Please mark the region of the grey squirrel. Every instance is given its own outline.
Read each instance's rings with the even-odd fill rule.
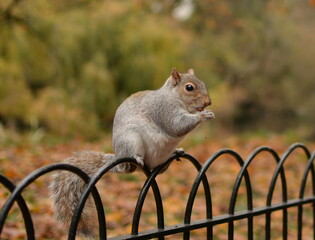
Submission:
[[[80,168],[90,176],[96,173],[98,169],[110,161],[114,161],[119,158],[130,157],[134,158],[140,166],[146,165],[151,170],[163,163],[176,151],[176,147],[186,135],[202,122],[214,118],[213,112],[205,109],[211,102],[207,89],[204,83],[195,76],[193,69],[189,69],[187,73],[180,73],[173,67],[171,75],[160,89],[151,91],[144,91],[133,94],[122,103],[118,108],[114,117],[113,132],[113,145],[115,154],[110,154],[91,151],[83,151],[75,154],[66,160],[67,163],[74,165]],[[81,179],[74,174],[64,171],[60,171],[54,175],[50,188],[54,202],[54,211],[57,218],[60,222],[68,226],[71,220],[74,211],[82,193],[86,185]],[[89,212],[86,205],[82,213],[78,228],[78,232],[88,236],[92,236]],[[129,173],[135,171],[138,166],[128,163],[124,163],[116,166],[110,171],[120,173]]]

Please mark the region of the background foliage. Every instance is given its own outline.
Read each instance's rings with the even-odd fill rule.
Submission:
[[[315,15],[314,1],[301,1],[293,0],[281,1],[271,0],[243,1],[213,0],[183,1],[143,0],[129,1],[71,0],[65,1],[31,0],[1,0],[0,6],[0,142],[11,140],[22,134],[30,134],[32,140],[36,142],[46,135],[64,138],[83,137],[87,139],[94,139],[100,137],[100,132],[110,131],[112,119],[118,105],[131,93],[142,90],[158,88],[170,74],[170,70],[175,65],[182,73],[192,66],[200,78],[206,82],[213,100],[213,109],[219,121],[214,122],[216,131],[251,131],[264,130],[281,131],[292,129],[302,136],[314,139],[315,99],[315,70],[314,66],[315,46],[315,37],[314,33]]]

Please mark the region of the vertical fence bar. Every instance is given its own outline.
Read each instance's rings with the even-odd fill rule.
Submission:
[[[16,200],[20,209],[22,214],[26,232],[27,236],[27,239],[31,240],[35,240],[35,232],[33,222],[28,208],[22,196],[20,195],[19,194],[16,198]],[[15,186],[9,179],[4,176],[0,174],[0,183],[4,185],[12,194],[13,190],[14,192]],[[0,234],[1,236],[1,231]]]
[[[271,236],[271,232],[270,234],[271,228],[271,214],[269,210],[266,214],[265,227],[265,236],[266,240],[270,240]]]
[[[309,172],[311,172],[312,192],[313,195],[315,195],[315,175],[314,166],[313,162],[315,158],[315,150],[311,156],[309,152],[306,148],[304,150],[308,158],[308,162],[303,174],[302,180],[300,186],[299,198],[301,201],[304,197],[304,196],[306,185],[307,180]],[[303,218],[303,205],[299,203],[298,210],[298,215],[297,219],[298,223],[298,240],[302,240],[302,236]],[[315,222],[315,210],[314,203],[312,204],[313,216],[313,239],[315,239],[315,228],[314,230]]]
[[[272,203],[272,199],[274,190],[279,173],[280,175],[281,182],[282,196],[282,200],[283,202],[287,202],[287,187],[284,169],[283,167],[284,159],[281,160],[278,154],[272,149],[269,150],[271,151],[269,151],[277,162],[277,166],[272,177],[271,183],[269,189],[267,197],[266,206],[270,207]],[[266,240],[270,240],[271,236],[271,213],[269,210],[266,214],[266,225],[265,229],[266,233]],[[288,225],[284,224],[283,229],[283,239],[286,240],[287,226]],[[287,222],[287,214],[285,214],[286,210],[283,210],[283,223]]]
[[[288,236],[288,217],[287,208],[284,208],[283,211],[283,224],[282,235],[284,240],[287,240]]]

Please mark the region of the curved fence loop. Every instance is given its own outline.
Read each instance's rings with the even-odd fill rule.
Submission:
[[[143,205],[147,194],[150,187],[155,180],[156,176],[166,167],[171,164],[174,160],[179,158],[188,160],[193,164],[197,171],[201,170],[201,166],[199,162],[189,154],[173,154],[167,161],[159,166],[153,170],[151,174],[146,181],[142,189],[138,199],[132,225],[132,234],[138,234],[139,223],[140,221],[140,217]],[[210,189],[208,181],[206,177],[206,175],[204,179],[203,178],[203,183],[205,194],[206,199],[207,217],[212,217],[211,206]]]
[[[279,172],[280,172],[281,175],[283,170],[284,172],[283,165],[284,163],[287,159],[292,153],[294,151],[298,149],[302,149],[305,153],[308,160],[310,156],[310,153],[304,144],[299,143],[295,143],[294,145],[293,143],[281,157],[279,160],[278,166],[277,167],[274,173],[272,181],[270,185],[270,191],[269,189],[267,204],[269,204],[270,205],[272,200],[272,196]],[[287,201],[287,192],[285,195],[283,192],[283,201]],[[285,177],[284,175],[284,179],[285,181]]]
[[[290,146],[284,154],[280,158],[278,154],[272,149],[271,148],[271,152],[274,157],[278,163],[278,164],[274,172],[270,185],[267,197],[266,205],[271,207],[274,190],[278,177],[280,173],[281,180],[282,194],[282,199],[283,203],[288,201],[287,191],[287,187],[285,173],[283,166],[285,162],[292,152],[299,148],[303,149],[307,156],[309,156],[309,152],[305,146],[303,144],[299,143],[295,143]],[[283,239],[287,239],[288,231],[288,223],[287,208],[283,208],[283,224],[282,235]],[[270,212],[266,214],[266,225],[265,229],[266,233],[266,239],[270,239],[271,237],[271,214]]]
[[[307,180],[309,172],[311,172],[312,191],[312,194],[315,195],[315,182],[314,165],[315,151],[311,154],[313,155],[307,155],[308,159],[308,161],[305,169],[303,175],[302,180],[300,185],[299,198],[302,199],[304,198],[304,196],[306,185]]]
[[[75,239],[78,224],[86,201],[91,190],[100,179],[103,176],[111,169],[118,165],[122,163],[126,163],[126,162],[138,165],[137,161],[135,159],[131,158],[121,158],[123,159],[119,159],[114,162],[110,162],[106,164],[101,168],[100,168],[98,172],[93,175],[89,183],[83,192],[80,200],[75,211],[74,212],[69,231],[68,239]],[[152,187],[156,203],[158,220],[158,225],[164,226],[164,220],[162,200],[158,186],[154,180]],[[148,177],[150,174],[150,170],[149,172],[148,168],[144,167],[143,171]]]
[[[276,161],[277,163],[276,169],[274,171],[269,188],[267,196],[266,205],[271,207],[273,195],[274,191],[278,176],[279,176],[280,173],[282,192],[282,201],[285,202],[287,201],[287,187],[284,169],[283,166],[285,159],[282,159],[282,162],[278,154],[272,149],[271,148],[269,152],[270,152]]]
[[[187,202],[185,213],[184,223],[186,224],[190,223],[193,205],[199,187],[202,180],[205,176],[206,172],[213,162],[221,156],[225,154],[231,155],[232,156],[236,159],[240,166],[242,166],[244,162],[242,158],[239,154],[234,151],[230,149],[222,149],[213,154],[205,163],[200,170],[193,185]],[[246,185],[247,183],[250,188],[250,181],[247,171],[245,177]],[[189,232],[185,232],[184,235],[184,239],[189,239]],[[232,227],[233,222],[229,222],[229,228],[233,228]],[[233,234],[230,230],[229,235],[229,239],[233,238],[233,237],[230,233]],[[213,236],[208,235],[208,239],[209,239]]]
[[[176,157],[171,156],[173,157],[170,158],[164,163],[154,169],[148,177],[141,190],[138,200],[136,204],[132,225],[132,230],[131,234],[138,234],[139,230],[139,226],[140,218],[145,198],[146,198],[148,191],[152,184],[155,180],[156,176],[160,173],[160,171],[170,164]],[[163,225],[158,227],[159,229],[164,228],[164,215],[163,217]]]
[[[208,179],[206,175],[203,175],[203,177],[201,179],[204,189],[204,193],[206,202],[206,215],[207,219],[211,219],[213,217],[212,208],[212,203],[210,187]],[[183,157],[189,160],[195,167],[198,172],[200,172],[202,167],[200,163],[195,158],[188,154],[185,154]],[[190,218],[189,216],[185,216],[184,221],[184,223],[188,223]]]
[[[257,155],[263,152],[270,151],[271,149],[265,146],[263,146],[254,150],[246,160],[240,170],[235,182],[230,200],[229,210],[229,214],[234,214],[237,197],[239,188],[244,175],[247,171],[247,169],[250,164]],[[250,185],[246,185],[247,199],[247,210],[252,210],[253,208],[253,201],[252,190]]]
[[[70,224],[68,238],[69,240],[74,239],[75,239],[76,235],[77,229],[82,212],[88,197],[92,190],[93,189],[94,189],[96,184],[102,176],[112,168],[121,163],[128,162],[136,164],[136,160],[127,158],[123,158],[125,159],[118,159],[118,160],[114,162],[110,162],[106,164],[95,173],[90,179],[84,191],[82,192],[81,197],[75,210]],[[99,226],[100,230],[103,226]],[[106,235],[105,238],[103,239],[106,239]]]
[[[0,215],[0,234],[1,234],[6,219],[8,214],[14,203],[19,197],[22,191],[29,185],[37,179],[42,176],[50,172],[58,170],[66,170],[72,172],[76,174],[80,177],[87,183],[90,179],[88,175],[80,169],[72,165],[63,163],[54,164],[47,166],[41,168],[36,170],[26,177],[17,185],[12,193],[6,202],[1,210]],[[94,201],[97,206],[102,206],[101,199],[98,192],[96,188],[93,188],[92,191]],[[104,213],[103,209],[97,208],[99,220],[99,224],[105,227],[105,222]],[[106,238],[106,234],[104,234],[105,228],[99,233],[102,237]]]
[[[299,143],[295,143],[290,146],[287,151],[283,154],[281,158],[279,156],[273,149],[270,149],[270,151],[274,157],[277,161],[278,164],[276,169],[275,170],[273,175],[268,193],[267,202],[266,201],[267,206],[271,206],[272,198],[277,179],[279,174],[281,175],[282,191],[282,199],[285,203],[287,200],[287,191],[286,180],[283,165],[284,163],[290,155],[294,151],[297,149],[303,149],[308,159],[310,156],[310,154],[308,150],[303,144]]]
[[[185,224],[189,224],[191,220],[192,209],[197,192],[203,177],[208,169],[214,161],[222,155],[225,154],[230,154],[230,153],[234,154],[234,153],[238,155],[237,153],[232,150],[228,149],[222,149],[216,152],[217,153],[212,154],[201,168],[194,182],[186,205],[184,221]]]
[[[255,157],[259,154],[259,153],[270,150],[268,149],[270,148],[262,146],[264,147],[260,147],[253,151],[253,153],[249,156],[241,167],[241,168],[235,182],[230,200],[229,210],[229,214],[233,215],[235,213],[236,199],[237,201],[238,192],[243,176],[247,176],[247,178],[249,178],[247,170],[248,167]],[[253,208],[253,197],[251,185],[249,180],[245,182],[246,189],[247,203],[247,210],[252,212]],[[253,217],[249,215],[248,220],[248,230],[247,235],[249,240],[253,239]],[[232,233],[230,233],[230,234],[230,239],[234,238]],[[233,232],[232,228],[230,231],[232,231]]]
[[[21,195],[18,195],[16,199],[17,203],[22,214],[25,226],[27,237],[27,239],[32,240],[36,239],[35,238],[35,234],[33,222],[28,208],[25,202],[25,201]],[[12,193],[14,191],[15,187],[15,185],[7,178],[1,174],[0,175],[0,183],[7,189]],[[0,234],[1,236],[1,232],[0,230]]]
[[[203,185],[205,201],[206,203],[206,218],[208,219],[212,219],[213,215],[212,210],[212,203],[210,187],[208,179],[206,175],[204,175],[200,177]],[[186,158],[193,164],[198,171],[199,173],[202,167],[200,163],[195,158],[188,154],[186,154],[185,157]],[[208,239],[212,238],[213,234],[213,226],[208,226],[207,229],[207,239]],[[191,218],[191,216],[185,215],[184,219],[184,223],[190,222]],[[184,239],[189,239],[190,233],[189,231],[185,231],[184,234]]]

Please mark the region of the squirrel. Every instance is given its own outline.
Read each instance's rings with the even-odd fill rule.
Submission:
[[[105,164],[120,158],[130,157],[136,160],[139,166],[128,163],[122,163],[111,169],[111,172],[122,173],[130,173],[135,171],[138,167],[146,165],[151,170],[163,163],[175,152],[183,152],[183,149],[176,149],[177,146],[186,135],[202,122],[214,118],[213,112],[204,108],[212,104],[206,87],[204,83],[196,77],[193,69],[189,69],[187,73],[180,73],[173,67],[171,75],[160,89],[137,92],[126,99],[118,108],[115,114],[113,125],[112,140],[115,154],[109,154],[100,152],[88,151],[84,151],[76,153],[71,157],[64,161],[78,167],[84,171],[91,177],[100,168]],[[66,226],[69,226],[74,210],[86,185],[83,180],[74,174],[66,171],[60,171],[54,174],[53,180],[50,186],[51,194],[54,204],[53,208],[57,219]],[[91,220],[87,205],[89,205],[89,199],[82,213],[78,228],[78,232],[86,236],[93,236],[90,224]]]

